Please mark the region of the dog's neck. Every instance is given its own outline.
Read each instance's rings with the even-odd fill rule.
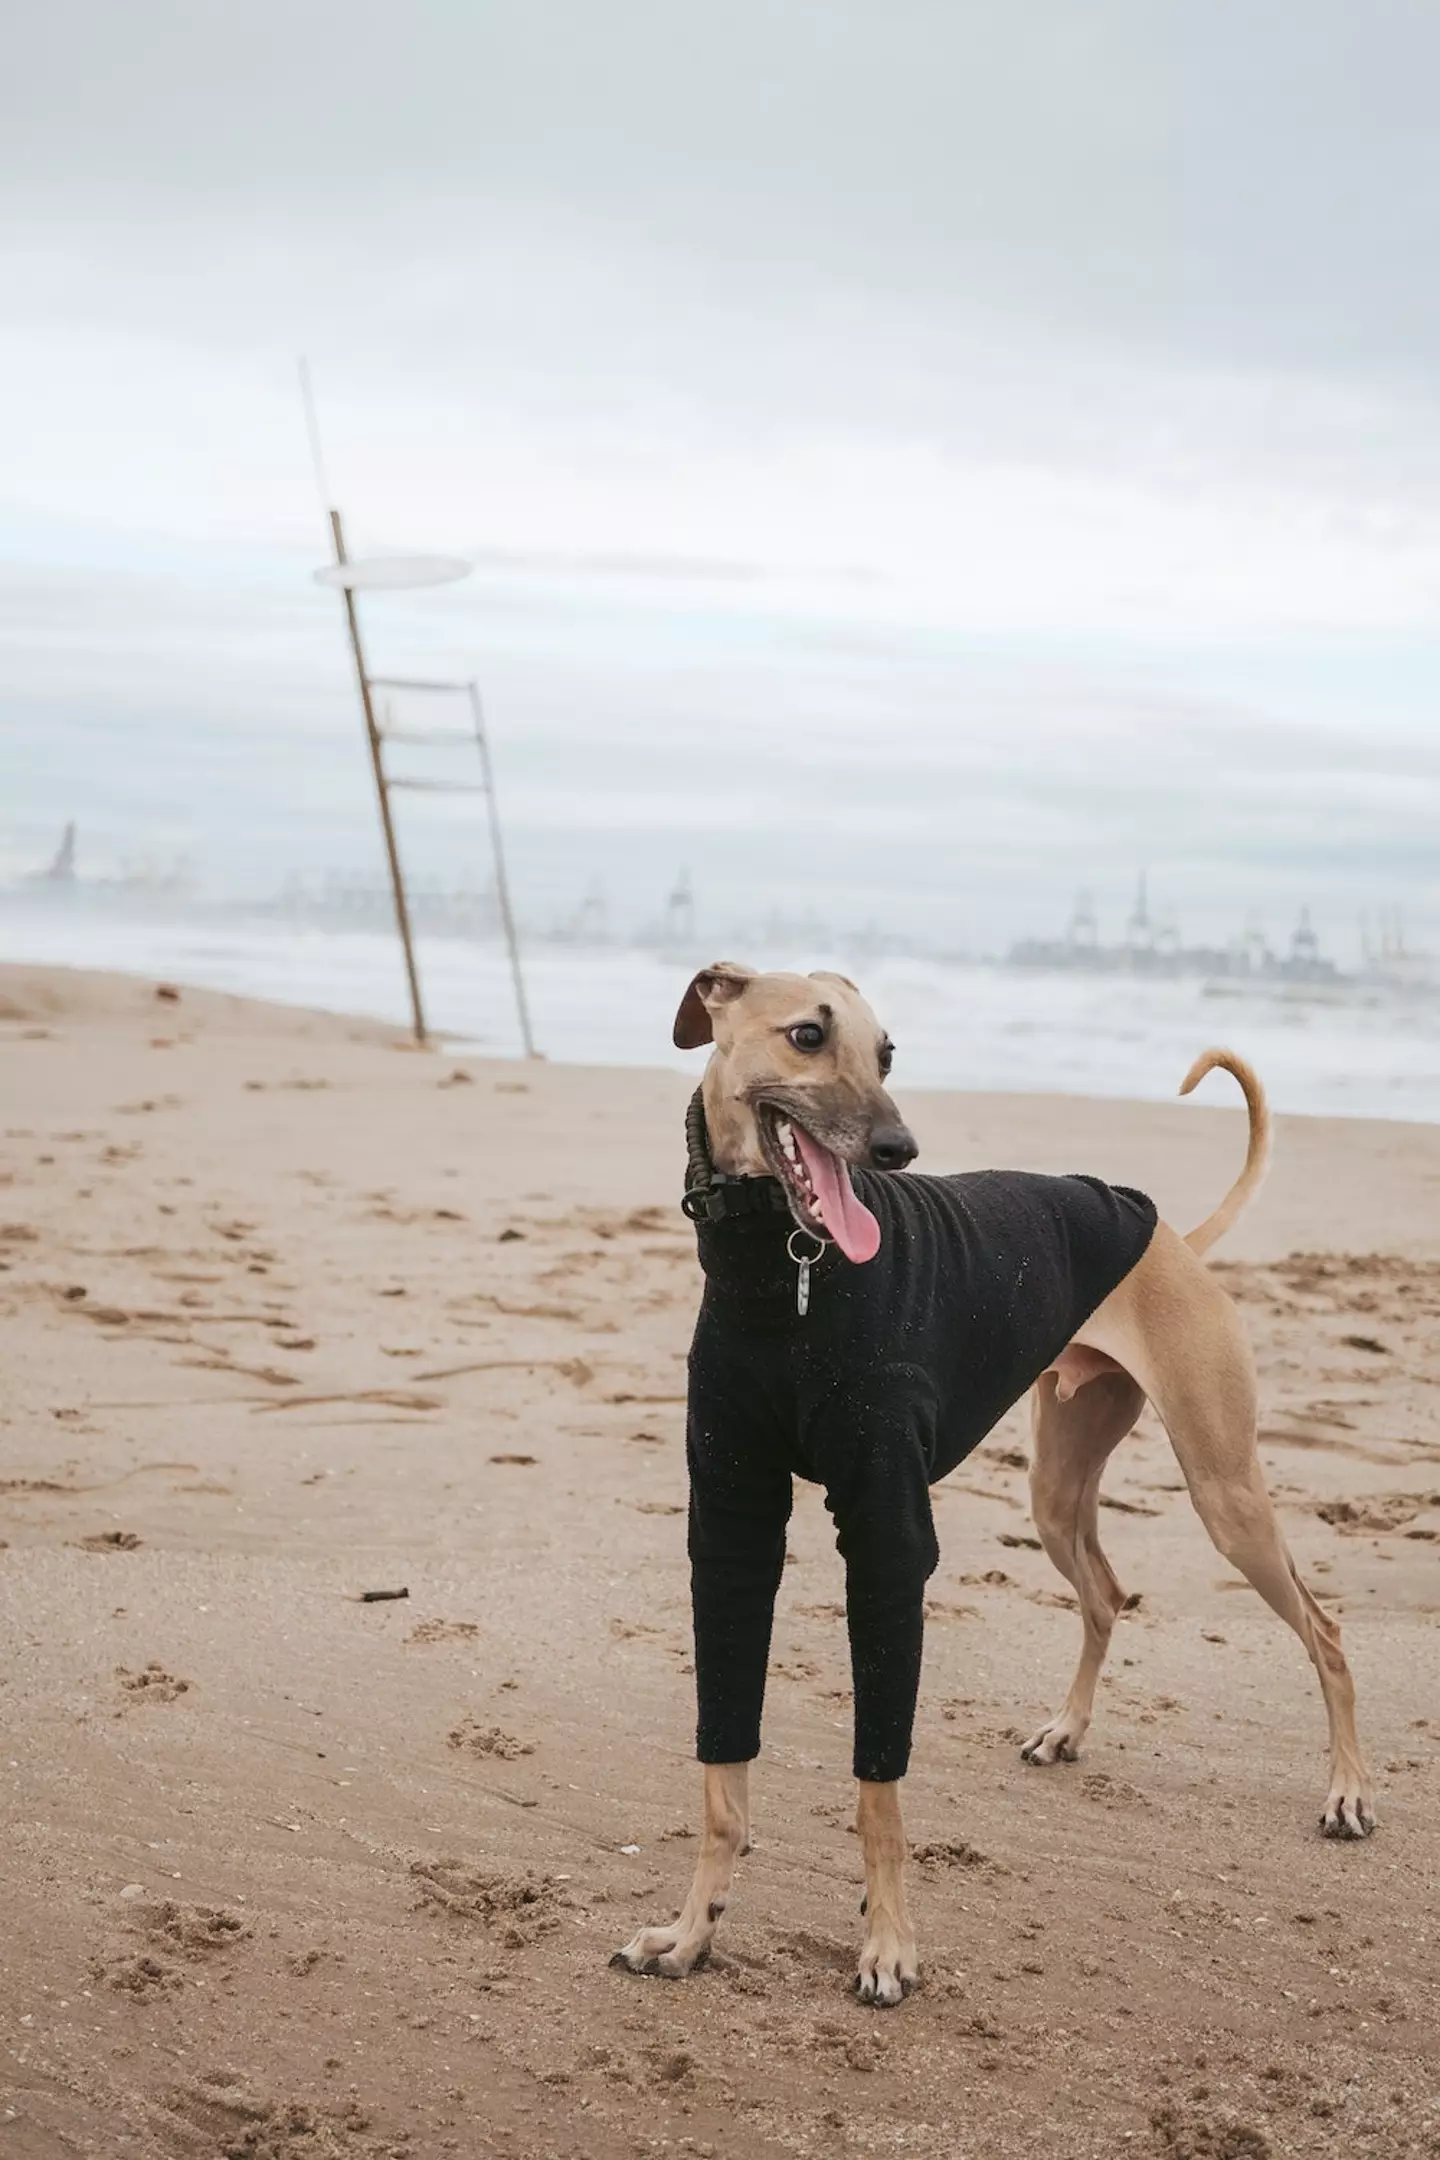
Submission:
[[[723,1062],[717,1053],[710,1061],[702,1078],[702,1091],[712,1168],[730,1177],[770,1176],[770,1170],[761,1152],[755,1118],[748,1106],[738,1102],[724,1089]]]

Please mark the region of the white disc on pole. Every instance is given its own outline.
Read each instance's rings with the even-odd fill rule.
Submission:
[[[315,582],[334,589],[347,590],[415,589],[455,582],[468,576],[474,565],[460,558],[419,555],[364,559],[326,565],[314,572]]]

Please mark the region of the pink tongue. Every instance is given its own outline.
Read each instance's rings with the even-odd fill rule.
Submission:
[[[846,1166],[833,1154],[813,1140],[797,1122],[791,1128],[818,1202],[816,1213],[834,1242],[851,1262],[862,1263],[873,1259],[881,1243],[880,1223],[854,1192]]]

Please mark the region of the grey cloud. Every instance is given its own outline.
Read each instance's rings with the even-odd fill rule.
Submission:
[[[40,212],[47,201],[167,223],[177,211],[230,224],[351,226],[387,261],[431,249],[463,263],[465,236],[498,221],[555,218],[622,250],[697,263],[718,286],[804,295],[831,286],[895,295],[964,323],[999,311],[1030,337],[1056,329],[1282,369],[1427,374],[1440,356],[1440,296],[1422,271],[1440,236],[1440,143],[1433,122],[1440,16],[1422,0],[1090,0],[1039,0],[1011,10],[959,0],[742,0],[708,13],[655,0],[511,0],[481,8],[451,0],[400,8],[355,0],[137,0],[125,7],[57,0],[11,14],[0,138],[10,186]]]

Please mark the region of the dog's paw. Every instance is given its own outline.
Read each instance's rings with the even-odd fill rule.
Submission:
[[[913,1937],[902,1938],[889,1927],[869,1932],[861,1951],[853,1989],[862,2002],[877,2008],[889,2008],[897,2005],[915,1989],[919,1980],[917,1948]]]
[[[638,1975],[681,1979],[704,1964],[708,1957],[712,1930],[686,1934],[678,1924],[668,1927],[643,1929],[626,1945],[614,1953],[609,1962],[612,1967],[627,1970]]]
[[[1329,1793],[1321,1821],[1322,1834],[1329,1838],[1355,1840],[1367,1838],[1377,1825],[1367,1780],[1350,1778],[1337,1781]]]
[[[1058,1762],[1075,1762],[1078,1758],[1080,1740],[1084,1736],[1081,1732],[1073,1731],[1062,1717],[1049,1722],[1027,1741],[1020,1750],[1022,1761],[1037,1766],[1048,1766]]]

